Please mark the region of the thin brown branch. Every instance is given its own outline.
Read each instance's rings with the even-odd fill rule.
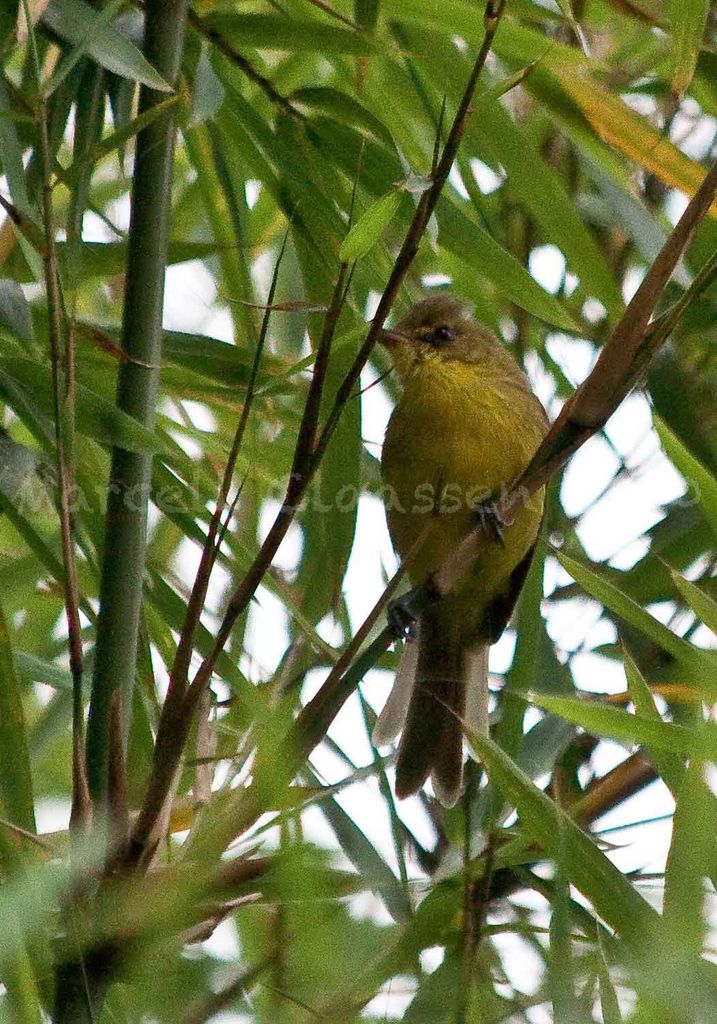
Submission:
[[[646,343],[651,358],[666,339],[667,331],[660,330],[650,339],[649,320],[669,279],[690,241],[697,226],[707,213],[717,191],[717,162],[715,162],[659,253],[615,328],[591,373],[567,402],[528,466],[500,498],[500,507],[507,522],[586,441],[601,429],[646,368]],[[449,592],[480,550],[492,542],[479,526],[450,554],[432,577],[432,586],[437,597]]]
[[[346,297],[345,287],[349,269],[347,264],[341,263],[330,306],[325,318],[322,332],[317,349],[310,386],[299,428],[286,499],[288,504],[293,504],[294,494],[299,495],[304,492],[303,479],[310,470],[313,459],[320,414],[320,409],[329,362],[332,341]]]
[[[197,687],[191,701],[187,703],[188,676],[196,630],[199,624],[211,576],[224,538],[226,525],[222,528],[222,519],[254,399],[259,369],[264,349],[281,264],[288,238],[287,232],[277,258],[247,387],[247,394],[235,432],[188,603],[183,628],[171,670],[167,693],[160,717],[151,774],[142,808],[134,828],[128,850],[128,858],[132,863],[152,852],[156,845],[158,826],[163,817],[162,812],[168,801],[199,694],[204,687]],[[211,670],[205,676],[208,682]]]
[[[254,562],[231,597],[211,650],[200,666],[187,694],[187,714],[191,716],[198,695],[208,682],[217,660],[227,641],[238,617],[246,608],[262,578],[269,569],[278,549],[296,514],[316,470],[315,439],[330,347],[346,295],[344,286],[348,267],[342,264],[326,317],[317,355],[317,360],[298,435],[290,478],[288,483],[284,502]]]
[[[264,958],[255,965],[242,972],[238,978],[215,994],[192,1005],[180,1020],[180,1024],[201,1024],[212,1019],[222,1011],[230,1007],[232,1003],[254,986],[261,975],[276,959],[277,954],[273,953]]]
[[[251,566],[231,596],[211,650],[199,668],[183,699],[173,698],[165,703],[156,746],[154,766],[144,803],[131,839],[128,857],[131,864],[143,860],[155,840],[154,828],[177,768],[198,697],[208,683],[219,655],[224,648],[239,615],[243,613],[268,569],[300,506],[347,403],[352,399],[354,390],[399,290],[417,254],[420,242],[449,174],[469,118],[472,99],[505,7],[505,0],[487,0],[484,19],[485,34],[436,168],[431,186],[421,197],[362,347],[339,388],[323,429],[317,438],[318,414],[323,388],[328,350],[345,296],[344,282],[347,268],[341,268],[319,347],[313,385],[302,420],[294,462],[295,468],[287,486],[286,497],[268,534]]]
[[[30,842],[41,849],[49,855],[55,855],[52,847],[33,833],[5,819],[0,817],[0,829],[5,829],[18,839],[26,840]]]
[[[188,16],[189,22],[195,30],[210,42],[251,81],[255,83],[274,105],[292,116],[305,121],[304,115],[285,97],[276,89],[269,79],[263,75],[215,29],[205,24],[203,19],[190,9]]]
[[[217,559],[222,538],[218,536],[230,489],[254,400],[258,375],[267,335],[272,305],[278,281],[278,275],[288,238],[288,233],[284,238],[276,261],[260,332],[255,351],[247,387],[247,392],[225,467],[216,502],[210,521],[208,532],[190,596],[182,632],[170,675],[167,701],[177,699],[185,693],[194,637],[205,602],[211,574]]]
[[[485,18],[486,30],[484,40],[475,62],[430,188],[422,195],[369,329],[366,339],[340,387],[324,427],[315,444],[311,458],[298,482],[294,476],[289,482],[286,499],[255,561],[231,598],[218,632],[214,648],[199,670],[191,687],[206,685],[219,652],[223,647],[239,614],[243,612],[272,560],[316,471],[346,405],[352,397],[354,388],[369,357],[401,285],[417,253],[419,244],[448,176],[469,117],[470,105],[479,77],[491,48],[493,39],[505,6],[505,0],[500,0],[496,8],[492,0],[488,0]],[[331,321],[333,317],[330,309],[327,319]],[[335,296],[341,292],[337,286]]]
[[[331,17],[347,26],[355,31],[360,31],[359,26],[353,21],[333,8],[326,0],[307,0],[311,5],[316,7]]]
[[[472,101],[478,81],[492,47],[493,40],[505,8],[505,0],[487,0],[484,19],[485,29],[483,42],[475,61],[440,158],[432,176],[432,184],[421,196],[412,221],[398,254],[364,342],[338,391],[317,446],[316,459],[322,456],[335,430],[343,410],[351,395],[369,358],[404,280],[414,260],[426,228],[447,180],[470,117]]]
[[[599,818],[622,803],[658,778],[658,774],[648,755],[643,750],[638,750],[588,787],[584,795],[566,810],[581,825],[591,825]]]
[[[291,750],[293,759],[298,762],[304,760],[325,735],[333,719],[349,694],[345,692],[344,682],[346,674],[384,611],[396,593],[401,582],[410,566],[418,555],[436,521],[429,520],[396,572],[360,627],[354,635],[316,694],[301,710],[287,739],[287,746]]]
[[[72,795],[71,830],[84,828],[91,821],[91,808],[84,750],[84,712],[82,692],[83,664],[82,632],[79,609],[80,602],[74,539],[74,504],[76,488],[72,453],[74,426],[75,394],[74,351],[65,319],[61,292],[56,242],[51,175],[51,159],[44,102],[40,102],[37,121],[39,154],[42,171],[42,205],[44,236],[43,259],[48,310],[50,350],[52,373],[60,528],[64,571],[64,601],[68,632],[69,660],[73,683],[72,767]]]
[[[216,753],[216,733],[211,723],[212,705],[211,692],[205,688],[198,703],[198,716],[196,742],[196,756],[194,788],[193,792],[195,804],[199,806],[207,804],[211,798],[213,770],[213,760]]]

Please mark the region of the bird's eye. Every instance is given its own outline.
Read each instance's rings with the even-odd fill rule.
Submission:
[[[431,344],[439,345],[447,343],[455,339],[456,333],[453,329],[445,325],[439,325],[427,333],[424,340]]]

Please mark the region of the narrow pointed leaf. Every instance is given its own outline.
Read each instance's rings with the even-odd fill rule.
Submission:
[[[690,86],[695,71],[709,11],[709,0],[670,0],[670,17],[672,33],[672,90],[678,96],[682,96]]]
[[[53,0],[43,15],[44,22],[58,35],[74,46],[82,46],[103,67],[123,77],[135,80],[160,91],[169,92],[171,88],[146,59],[134,44],[111,24],[107,24],[94,8],[82,0]]]
[[[619,708],[596,701],[578,700],[542,694],[532,694],[532,701],[540,707],[580,726],[590,733],[633,744],[657,747],[684,757],[699,757],[707,759],[717,759],[717,726],[707,723],[697,729],[644,717],[639,714],[632,714]]]
[[[397,190],[393,190],[374,202],[361,216],[351,229],[342,243],[339,250],[339,256],[342,262],[353,262],[365,256],[380,240],[386,228],[398,211],[402,200],[402,193]]]
[[[32,833],[36,831],[34,811],[33,788],[22,701],[22,687],[12,647],[11,637],[3,609],[0,605],[0,797],[2,801],[4,816],[14,824]]]
[[[664,450],[668,457],[684,478],[691,496],[693,495],[707,522],[717,538],[717,480],[712,474],[684,445],[662,420],[653,415],[654,424]]]
[[[640,947],[658,920],[656,912],[640,895],[628,880],[597,847],[592,839],[523,774],[505,753],[488,738],[473,735],[470,740],[480,755],[492,781],[515,808],[523,825],[551,858],[562,859],[567,877],[591,902],[605,922],[634,947]]]
[[[708,692],[717,692],[717,682],[714,677],[717,660],[715,653],[696,648],[672,631],[620,590],[617,586],[593,569],[560,552],[557,556],[561,564],[577,583],[592,596],[602,603],[620,618],[642,632],[681,663],[696,673],[699,684]]]

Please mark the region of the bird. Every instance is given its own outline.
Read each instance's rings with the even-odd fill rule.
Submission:
[[[376,723],[373,740],[379,747],[391,742],[401,732],[396,759],[395,795],[401,799],[418,792],[430,776],[435,795],[448,808],[456,803],[462,790],[464,723],[467,733],[487,731],[488,699],[488,650],[506,628],[530,565],[543,520],[545,496],[542,490],[528,498],[509,524],[501,524],[494,514],[496,497],[525,469],[548,430],[548,418],[523,371],[493,332],[474,318],[470,305],[448,291],[425,296],[391,329],[383,329],[378,338],[388,351],[403,389],[388,423],[382,453],[383,495],[390,538],[400,558],[405,558],[424,531],[425,539],[407,570],[413,585],[423,584],[480,520],[494,527],[493,542],[483,547],[451,591],[422,612],[408,636],[392,690]]]

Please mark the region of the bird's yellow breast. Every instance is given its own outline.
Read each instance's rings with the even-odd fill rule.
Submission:
[[[545,415],[521,371],[506,357],[470,364],[432,355],[420,361],[405,377],[403,395],[390,420],[383,449],[382,464],[389,529],[398,554],[405,555],[431,515],[439,517],[410,573],[413,582],[422,582],[476,523],[475,507],[508,486],[529,462],[545,432]],[[504,547],[496,543],[485,549],[458,585],[462,604],[471,620],[499,589],[535,542],[543,512],[543,493],[533,497],[504,532]],[[474,596],[477,610],[471,611]]]

